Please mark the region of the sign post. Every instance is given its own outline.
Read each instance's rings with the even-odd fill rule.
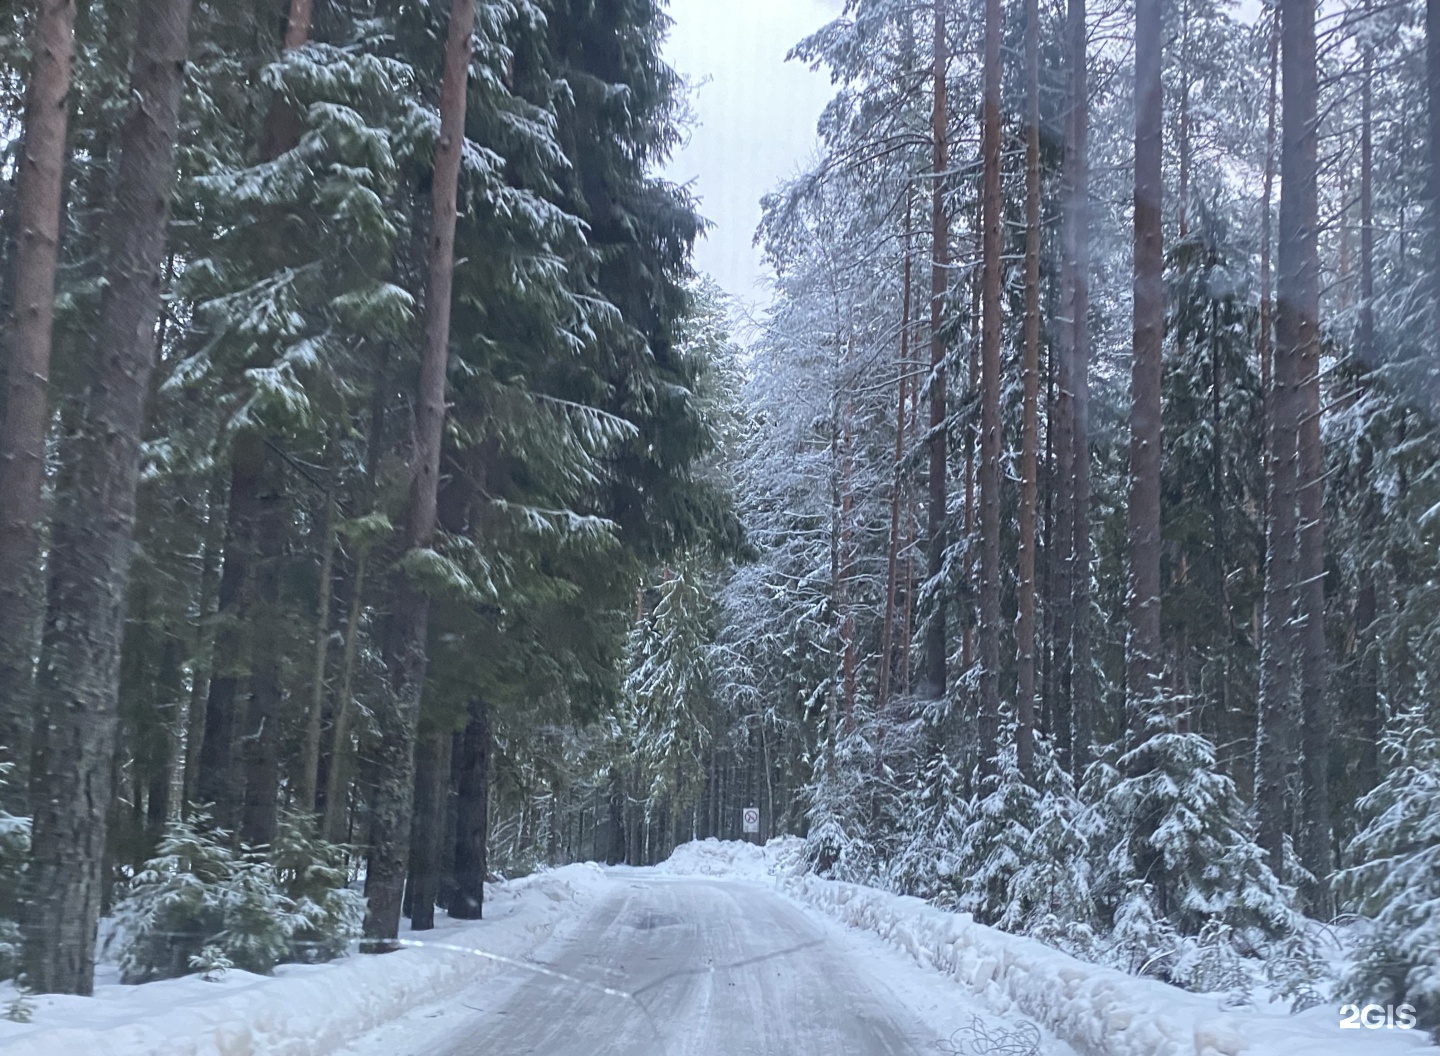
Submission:
[[[748,837],[753,835],[757,844],[759,841],[759,833],[760,829],[759,822],[760,813],[758,808],[753,806],[742,809],[742,830],[744,835]]]

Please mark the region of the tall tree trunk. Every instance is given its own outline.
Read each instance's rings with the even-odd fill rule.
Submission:
[[[1362,569],[1355,609],[1359,678],[1359,707],[1362,723],[1360,745],[1361,758],[1357,768],[1358,791],[1362,795],[1375,787],[1380,778],[1379,748],[1383,722],[1382,716],[1379,655],[1380,645],[1377,630],[1378,603],[1375,570],[1367,563]],[[1375,367],[1374,326],[1373,87],[1374,63],[1373,48],[1368,35],[1362,53],[1361,146],[1361,186],[1360,295],[1357,355],[1360,370],[1367,373]],[[1378,529],[1378,518],[1372,514],[1371,524]],[[1362,469],[1364,477],[1369,478],[1369,464]],[[1372,9],[1368,0],[1365,5],[1367,17]]]
[[[350,725],[354,707],[354,684],[358,655],[359,625],[363,609],[363,596],[368,557],[363,551],[357,559],[344,640],[340,690],[337,699],[332,727],[322,829],[326,840],[339,844],[345,837],[347,812],[347,791],[351,769]]]
[[[1019,516],[1016,737],[1017,765],[1022,773],[1033,778],[1033,742],[1036,689],[1036,516],[1038,496],[1038,434],[1040,278],[1040,218],[1039,15],[1038,0],[1025,0],[1026,151],[1026,232],[1024,266],[1023,390],[1020,512]]]
[[[232,443],[232,466],[215,648],[216,662],[205,707],[206,719],[197,789],[201,802],[210,804],[214,823],[254,844],[268,843],[274,832],[274,804],[278,782],[278,734],[281,685],[282,639],[273,603],[278,596],[279,552],[284,546],[285,498],[278,482],[281,472],[277,455],[257,428],[241,428]],[[262,125],[259,146],[262,159],[272,161],[297,145],[304,129],[298,113],[282,94],[275,99]],[[284,43],[285,50],[297,50],[309,40],[313,0],[290,0]]]
[[[1267,103],[1267,126],[1261,207],[1260,294],[1257,352],[1261,371],[1262,410],[1268,423],[1271,408],[1270,401],[1273,379],[1273,306],[1271,256],[1272,210],[1278,106],[1279,32],[1279,6],[1273,12],[1269,56],[1269,83]],[[1268,483],[1271,450],[1267,441],[1263,458]],[[1269,494],[1267,486],[1266,507],[1268,511]]]
[[[1132,747],[1144,741],[1149,718],[1158,708],[1160,665],[1160,506],[1162,350],[1164,331],[1162,208],[1163,109],[1162,96],[1162,6],[1159,0],[1137,0],[1135,58],[1134,304],[1128,524],[1129,574],[1127,656],[1127,686]]]
[[[889,542],[887,557],[887,582],[876,711],[883,716],[887,708],[893,676],[894,660],[894,635],[899,584],[902,531],[901,514],[905,496],[903,467],[906,426],[906,405],[909,373],[912,271],[911,246],[913,199],[907,186],[902,273],[902,316],[897,377],[897,410]]]
[[[1000,614],[1000,391],[1002,206],[1001,181],[1002,6],[999,0],[985,0],[985,12],[981,157],[982,165],[982,271],[981,372],[980,545],[979,692],[977,721],[980,772],[989,772],[998,746],[999,714]]]
[[[49,379],[67,138],[70,77],[76,10],[75,0],[45,0],[37,5],[31,43],[32,61],[26,93],[23,136],[17,158],[18,184],[15,207],[18,236],[14,264],[14,320],[6,374],[6,397],[0,416],[0,762],[15,765],[2,805],[22,813],[33,726],[32,693],[37,624],[44,605],[40,571],[42,505]]]
[[[198,614],[192,640],[193,653],[186,711],[184,766],[182,776],[182,810],[188,818],[193,804],[199,802],[197,787],[201,775],[200,763],[206,725],[206,705],[214,663],[214,612],[220,577],[220,555],[223,547],[226,519],[223,513],[223,501],[229,476],[218,472],[213,475],[207,498],[207,520],[201,557],[201,576],[197,608]]]
[[[1089,390],[1089,350],[1090,208],[1088,139],[1089,123],[1087,16],[1085,0],[1068,0],[1068,22],[1072,109],[1066,159],[1070,175],[1066,208],[1070,258],[1073,273],[1067,317],[1071,320],[1071,381],[1073,405],[1069,440],[1073,492],[1069,527],[1073,534],[1069,579],[1070,598],[1072,742],[1074,774],[1081,777],[1092,759],[1093,719],[1099,693],[1090,647],[1092,621],[1091,586]]]
[[[254,604],[251,609],[249,697],[245,708],[244,765],[244,799],[240,830],[241,842],[256,848],[272,844],[277,826],[283,693],[282,669],[286,640],[286,621],[280,598],[287,531],[287,502],[281,463],[267,444],[264,479],[256,528],[257,559],[254,571]]]
[[[364,610],[365,588],[369,555],[367,547],[358,546],[345,627],[339,692],[336,701],[330,735],[322,825],[321,830],[328,841],[338,843],[344,841],[349,810],[348,794],[352,763],[350,727],[355,705],[354,697],[359,645],[359,630]],[[365,460],[365,480],[372,484],[376,481],[384,442],[389,366],[389,346],[376,365],[372,391]]]
[[[1292,617],[1296,597],[1298,448],[1300,363],[1304,293],[1304,254],[1301,155],[1306,132],[1291,119],[1301,102],[1291,97],[1292,47],[1288,39],[1294,27],[1293,4],[1286,0],[1278,12],[1284,54],[1281,174],[1274,351],[1271,384],[1266,406],[1269,459],[1267,542],[1262,628],[1261,677],[1256,740],[1256,798],[1259,842],[1276,874],[1283,875],[1283,842],[1287,812],[1287,779],[1296,751],[1292,698],[1296,656]]]
[[[132,105],[122,133],[122,148],[106,242],[106,283],[95,347],[99,352],[80,428],[67,441],[49,562],[50,588],[38,689],[42,723],[31,790],[35,809],[26,926],[26,968],[31,985],[41,991],[89,995],[93,982],[94,943],[105,881],[102,865],[112,788],[120,651],[133,535],[141,440],[155,349],[181,87],[187,50],[190,0],[140,0],[139,17],[146,30],[136,38],[131,71]]]
[[[245,720],[242,692],[253,601],[252,568],[262,504],[261,491],[267,460],[264,438],[255,430],[242,430],[232,444],[223,560],[218,591],[212,670],[204,714],[204,731],[198,754],[195,800],[208,810],[216,827],[237,834],[241,819],[244,791],[243,756],[239,748]]]
[[[448,353],[459,171],[465,136],[466,98],[475,24],[475,0],[452,0],[440,100],[440,134],[436,147],[432,185],[432,225],[427,265],[425,346],[421,359],[415,428],[416,450],[405,536],[407,552],[427,550],[433,541],[445,406],[445,371]],[[370,856],[366,882],[367,912],[363,932],[374,948],[383,949],[398,936],[400,905],[408,859],[413,784],[414,742],[427,659],[428,597],[401,571],[396,571],[386,647],[390,699],[385,703],[377,783],[372,799]]]
[[[298,810],[312,814],[316,809],[321,737],[321,719],[324,705],[328,660],[330,652],[330,626],[336,544],[335,531],[336,507],[333,491],[326,490],[321,530],[322,555],[315,629],[315,645],[308,699],[303,717],[303,738],[299,767],[294,784],[294,801]]]
[[[483,914],[484,884],[488,866],[487,848],[488,834],[488,795],[490,760],[492,739],[487,703],[477,698],[469,703],[467,724],[459,739],[459,758],[455,761],[456,789],[455,890],[449,911],[451,916],[460,919],[481,919]]]
[[[948,50],[945,0],[934,0],[932,137],[933,143],[932,189],[932,255],[930,321],[930,392],[928,574],[933,587],[939,587],[947,541],[947,388],[944,366],[945,350],[942,332],[949,271],[949,218],[945,198],[948,164]],[[945,694],[948,645],[946,616],[947,604],[946,590],[936,588],[925,643],[925,683],[921,693],[928,699],[941,699]]]
[[[1321,436],[1321,405],[1319,312],[1317,66],[1314,0],[1286,0],[1283,4],[1283,125],[1289,165],[1282,176],[1282,216],[1293,197],[1293,243],[1288,254],[1283,231],[1280,249],[1282,283],[1292,274],[1294,286],[1279,305],[1282,340],[1292,343],[1299,389],[1298,530],[1299,675],[1302,733],[1300,857],[1317,882],[1304,892],[1312,909],[1328,918],[1328,879],[1333,867],[1328,781],[1331,715],[1326,693],[1327,667],[1325,624],[1324,448]]]
[[[434,926],[434,911],[439,891],[441,850],[449,788],[451,733],[436,733],[420,739],[416,747],[414,806],[407,890],[412,931],[432,930]]]
[[[175,732],[184,694],[181,639],[168,627],[162,627],[161,655],[154,688],[157,696],[159,725],[154,733],[146,792],[146,825],[147,845],[152,848],[157,844],[170,818],[175,756]]]

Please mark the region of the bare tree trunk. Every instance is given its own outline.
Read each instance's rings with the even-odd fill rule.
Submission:
[[[252,598],[252,567],[261,508],[262,481],[267,459],[263,436],[253,430],[240,431],[231,447],[231,465],[223,558],[218,593],[212,669],[204,717],[204,733],[199,748],[195,800],[209,810],[215,825],[234,834],[239,830],[244,790],[243,754],[238,750],[245,721],[242,690]]]
[[[340,684],[330,736],[322,830],[327,840],[338,843],[345,839],[349,784],[352,767],[350,725],[355,706],[354,698],[360,625],[364,610],[364,596],[369,554],[364,546],[358,548],[345,628]],[[381,384],[388,371],[388,362],[383,358],[377,368],[371,405],[366,457],[366,480],[372,482],[376,479],[384,434],[386,386]]]
[[[900,568],[899,558],[902,536],[901,514],[905,491],[903,469],[910,348],[909,344],[912,277],[911,244],[913,200],[907,187],[902,290],[902,318],[898,367],[896,436],[891,501],[891,517],[887,564],[887,582],[876,711],[881,715],[885,713],[893,677],[894,655],[894,636]]]
[[[1038,424],[1040,287],[1039,282],[1040,230],[1039,95],[1039,0],[1026,0],[1025,55],[1026,102],[1026,234],[1024,263],[1023,390],[1020,512],[1019,516],[1016,735],[1017,765],[1022,773],[1033,779],[1033,746],[1036,688],[1036,516],[1038,497]]]
[[[449,786],[451,733],[435,733],[420,739],[416,747],[414,807],[406,898],[410,906],[411,929],[415,931],[431,930],[434,926],[434,912],[440,885],[441,842],[444,834],[447,795]]]
[[[1258,351],[1261,372],[1262,406],[1267,422],[1270,414],[1270,396],[1272,388],[1273,354],[1271,243],[1273,186],[1274,182],[1278,102],[1279,34],[1279,7],[1273,13],[1269,58],[1266,147],[1261,207],[1260,288]],[[1266,442],[1264,458],[1267,482],[1270,474],[1270,445]],[[1267,511],[1269,497],[1267,488]]]
[[[945,350],[942,334],[949,265],[949,219],[945,199],[948,164],[948,72],[949,60],[945,12],[947,0],[934,0],[932,137],[933,143],[932,200],[932,255],[930,321],[930,396],[928,578],[937,585],[947,545],[947,388],[944,368]],[[925,683],[921,692],[927,699],[943,699],[946,685],[947,635],[947,593],[941,588],[935,592],[925,646]]]
[[[249,697],[246,703],[243,745],[244,798],[240,829],[240,841],[254,848],[272,844],[277,826],[283,691],[282,668],[285,652],[285,617],[280,598],[287,531],[288,504],[281,461],[267,445],[256,527],[257,559],[254,569],[254,603],[251,608]]]
[[[457,762],[457,823],[455,857],[455,892],[450,910],[451,916],[461,919],[481,919],[483,912],[483,885],[487,868],[488,790],[491,735],[487,705],[481,699],[470,703],[467,725],[461,737],[460,756]]]
[[[1089,349],[1090,209],[1088,137],[1089,121],[1087,22],[1085,0],[1069,0],[1068,17],[1072,110],[1066,158],[1070,172],[1068,183],[1067,224],[1072,270],[1071,300],[1067,314],[1071,321],[1071,379],[1073,406],[1069,440],[1073,493],[1069,527],[1073,534],[1070,568],[1071,700],[1073,731],[1073,773],[1081,777],[1093,758],[1093,716],[1099,694],[1090,647],[1092,621],[1091,586],[1089,395]]]
[[[1164,332],[1164,307],[1162,225],[1162,6],[1159,0],[1136,0],[1135,91],[1136,106],[1134,220],[1134,307],[1128,525],[1130,569],[1128,606],[1127,685],[1132,746],[1142,743],[1160,690],[1160,497],[1162,348]]]
[[[1361,758],[1357,768],[1358,791],[1362,795],[1375,787],[1380,778],[1379,749],[1383,723],[1382,716],[1379,653],[1380,647],[1376,624],[1379,607],[1374,569],[1367,566],[1361,572],[1354,617],[1358,640],[1359,702],[1362,723]],[[1360,200],[1361,220],[1359,324],[1357,338],[1357,355],[1361,371],[1367,372],[1375,367],[1374,329],[1373,89],[1374,57],[1368,35],[1362,51],[1361,151],[1361,177]],[[1368,16],[1372,4],[1367,0],[1365,7]]]
[[[1299,390],[1298,540],[1299,668],[1302,738],[1300,857],[1317,882],[1305,891],[1307,903],[1322,917],[1329,917],[1328,879],[1333,867],[1328,781],[1331,715],[1326,693],[1324,451],[1321,435],[1321,406],[1319,313],[1317,67],[1314,0],[1285,0],[1281,7],[1283,23],[1283,124],[1289,164],[1282,176],[1282,216],[1288,200],[1294,199],[1292,252],[1288,253],[1283,230],[1280,249],[1282,283],[1290,272],[1295,283],[1279,305],[1283,341],[1292,342]]]
[[[433,540],[445,405],[445,370],[448,352],[459,170],[465,135],[466,97],[475,23],[475,0],[452,0],[440,100],[441,129],[434,159],[432,221],[426,290],[426,335],[416,412],[417,447],[405,536],[407,551],[427,550]],[[379,753],[379,780],[373,796],[370,850],[366,887],[368,904],[364,933],[374,948],[386,949],[397,936],[409,845],[414,761],[414,742],[427,661],[428,597],[401,571],[395,576],[393,606],[387,636],[390,699],[386,702]]]
[[[979,472],[980,510],[980,575],[978,745],[980,772],[989,772],[998,746],[1000,637],[1000,461],[1001,227],[1002,221],[1001,178],[1002,6],[999,0],[985,0],[985,13],[981,158],[982,185],[981,454]]]
[[[187,705],[181,811],[188,817],[193,803],[199,802],[197,788],[200,777],[201,755],[206,726],[206,705],[214,663],[214,611],[220,576],[219,556],[223,546],[223,532],[226,521],[222,504],[229,477],[216,473],[209,488],[207,505],[208,513],[203,549],[197,620],[193,640],[194,651]]]
[[[1296,651],[1291,619],[1296,596],[1299,394],[1300,321],[1297,302],[1304,299],[1299,229],[1305,221],[1299,200],[1301,176],[1296,170],[1304,131],[1291,121],[1291,108],[1301,104],[1290,96],[1290,44],[1284,43],[1281,181],[1282,187],[1279,222],[1277,294],[1272,380],[1266,408],[1269,463],[1267,542],[1261,660],[1261,677],[1256,744],[1256,798],[1259,842],[1276,874],[1283,875],[1283,842],[1287,812],[1287,777],[1295,755],[1295,723],[1292,704]],[[1282,39],[1293,28],[1284,5],[1279,12]]]
[[[14,764],[4,804],[22,814],[33,726],[32,695],[37,624],[44,604],[40,570],[42,506],[49,378],[67,139],[70,80],[76,10],[75,0],[45,0],[38,4],[30,44],[32,61],[26,95],[23,136],[17,155],[18,184],[15,208],[18,236],[14,265],[14,318],[0,431],[0,763]]]
[[[96,928],[102,900],[108,810],[111,801],[120,654],[132,543],[140,453],[159,312],[180,97],[188,42],[189,0],[140,0],[139,18],[146,31],[137,37],[131,68],[132,105],[122,133],[122,148],[106,244],[106,284],[95,344],[98,353],[82,424],[67,441],[49,562],[50,589],[38,690],[42,725],[31,788],[35,810],[26,925],[26,969],[31,985],[41,991],[88,995],[92,989]]]
[[[206,721],[197,790],[202,803],[210,803],[215,824],[256,845],[270,842],[274,832],[278,774],[278,743],[283,641],[275,607],[278,600],[280,553],[284,545],[286,511],[278,455],[258,430],[245,427],[232,442],[232,467],[215,648],[216,661],[206,705]],[[276,97],[259,134],[261,158],[272,161],[296,146],[303,131],[299,115],[283,96]],[[312,0],[290,0],[284,45],[287,51],[301,47],[309,40]]]
[[[294,801],[298,810],[312,814],[316,808],[321,736],[321,720],[324,704],[328,661],[330,650],[330,626],[336,544],[335,531],[336,506],[333,492],[326,491],[321,531],[322,557],[319,582],[320,597],[317,605],[315,650],[312,665],[310,692],[303,723],[304,737],[299,768],[294,784]]]

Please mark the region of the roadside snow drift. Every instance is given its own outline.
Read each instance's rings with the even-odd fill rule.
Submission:
[[[794,837],[773,840],[766,846],[710,840],[683,845],[660,868],[662,872],[770,882],[792,898],[850,926],[870,931],[909,954],[919,964],[951,977],[980,998],[996,1015],[1023,1014],[1087,1056],[1440,1056],[1422,1031],[1341,1029],[1337,1006],[1322,1006],[1296,1016],[1258,1012],[1226,1012],[1215,999],[1075,959],[1039,942],[974,923],[970,915],[942,911],[918,899],[802,874],[798,867],[800,844]]]
[[[416,945],[384,956],[353,956],[319,966],[284,965],[270,978],[233,970],[214,983],[195,976],[134,986],[99,985],[93,998],[38,996],[32,1023],[18,1024],[0,1020],[0,1055],[15,1056],[322,1056],[415,1008],[452,995],[498,965],[522,959],[560,924],[584,917],[576,903],[588,902],[599,868],[576,865],[487,889],[486,921],[451,921],[439,914],[435,931],[401,936]]]

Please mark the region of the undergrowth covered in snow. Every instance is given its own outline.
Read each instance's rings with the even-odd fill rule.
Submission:
[[[847,925],[873,932],[926,966],[954,979],[998,1014],[1023,1013],[1086,1056],[1383,1056],[1439,1052],[1421,1030],[1342,1030],[1338,1006],[1321,1002],[1295,1015],[1282,1003],[1236,1007],[1230,989],[1241,984],[1222,963],[1199,963],[1190,969],[1216,981],[1212,993],[1197,993],[1076,958],[1040,941],[977,923],[971,913],[947,911],[922,900],[861,885],[820,878],[809,871],[805,841],[785,836],[764,846],[709,840],[683,845],[658,869],[676,875],[703,875],[772,883],[791,897]],[[1255,985],[1247,974],[1242,988]]]
[[[488,887],[485,921],[455,921],[437,913],[437,929],[423,933],[401,932],[408,947],[382,956],[347,956],[326,964],[281,964],[270,977],[235,968],[214,975],[212,982],[198,975],[134,985],[100,982],[93,998],[46,995],[29,998],[30,1022],[0,1021],[0,1052],[7,1056],[56,1056],[70,1053],[102,1056],[323,1056],[415,1008],[449,997],[496,967],[512,967],[567,920],[579,920],[599,871],[595,866],[575,865]],[[0,1007],[16,1000],[12,986],[0,983]],[[96,981],[114,979],[114,967],[102,965]]]

